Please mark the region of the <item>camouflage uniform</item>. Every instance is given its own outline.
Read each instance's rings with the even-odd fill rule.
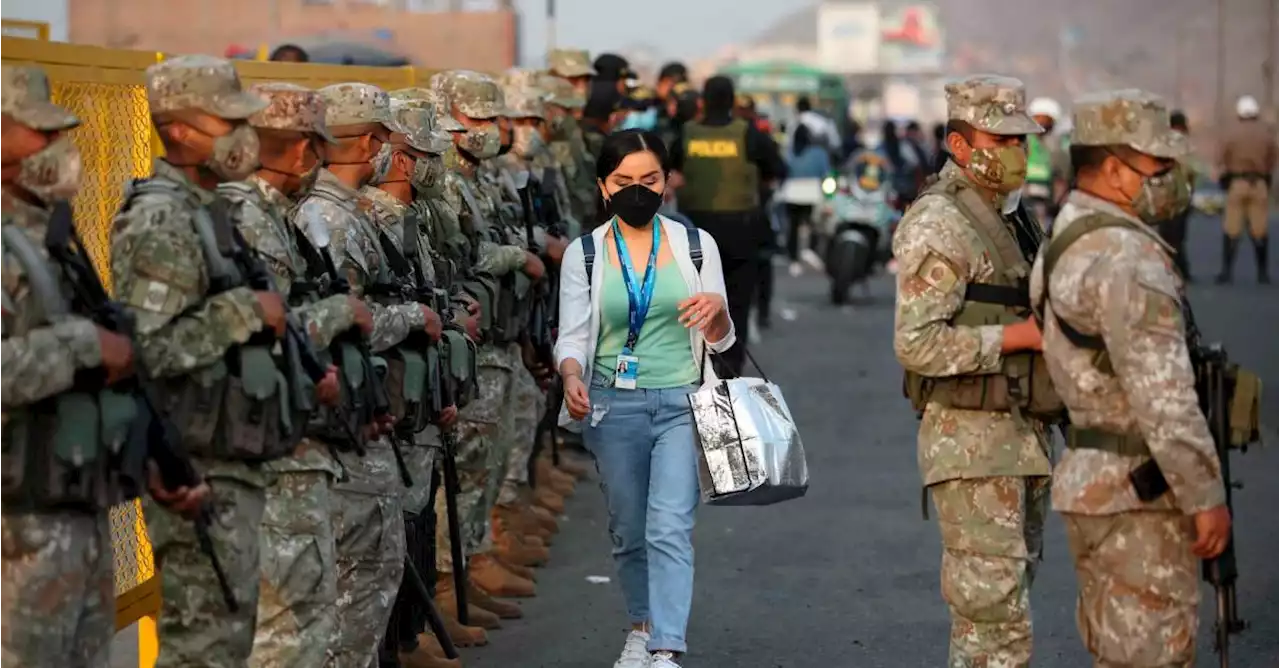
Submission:
[[[405,537],[399,492],[400,483],[393,450],[385,438],[367,444],[365,457],[346,452],[340,454],[349,480],[335,484],[335,523],[338,559],[338,632],[333,645],[330,666],[364,666],[375,656],[385,630],[404,570]],[[321,171],[312,193],[295,208],[293,223],[306,232],[316,248],[327,248],[336,266],[347,275],[354,295],[362,296],[375,283],[385,281],[386,265],[369,212],[372,204],[326,169]],[[348,83],[329,86],[318,91],[326,104],[325,124],[334,135],[341,136],[345,127],[390,121],[389,99],[384,91],[367,84]],[[369,344],[376,353],[398,344],[413,330],[425,327],[425,316],[417,304],[385,306],[365,298],[375,321]]]
[[[505,463],[505,451],[501,439],[504,419],[509,422],[511,412],[503,409],[510,394],[514,362],[503,348],[486,341],[479,349],[477,382],[480,396],[461,411],[459,416],[457,461],[460,489],[457,505],[465,539],[464,552],[469,555],[485,553],[492,549],[489,527],[490,504],[486,502],[486,490],[497,486]],[[456,167],[447,173],[444,182],[444,205],[458,213],[461,227],[467,234],[476,259],[472,272],[498,278],[523,268],[527,252],[522,247],[498,244],[493,239],[491,227],[498,219],[494,203],[483,194],[475,168],[456,155],[456,149],[447,162]],[[446,100],[469,118],[492,119],[504,111],[500,90],[490,77],[469,71],[450,71],[433,76],[430,86]],[[443,497],[437,500],[437,568],[442,574],[453,571]],[[444,105],[450,116],[452,107]]]
[[[534,446],[539,419],[545,411],[545,397],[524,362],[519,344],[511,344],[509,351],[514,363],[511,403],[511,446],[504,464],[504,473],[496,503],[503,505],[515,504],[519,499],[521,490],[529,485],[529,466]],[[512,69],[501,78],[505,102],[511,118],[534,118],[545,122],[544,92],[537,84],[537,73],[530,70]],[[535,159],[549,154],[545,146],[539,143],[541,136],[534,131],[527,142],[519,141],[513,151],[497,159],[499,169],[507,172],[509,180],[515,174],[529,171]],[[546,230],[539,227],[533,230],[535,239],[524,239],[526,245],[544,245]],[[525,228],[521,225],[516,231],[521,237],[525,237]]]
[[[1080,586],[1076,623],[1098,666],[1193,666],[1199,593],[1192,515],[1220,506],[1226,501],[1213,441],[1199,408],[1181,308],[1183,283],[1172,266],[1171,250],[1152,228],[1117,206],[1079,189],[1070,194],[1053,231],[1058,236],[1086,217],[1106,216],[1125,225],[1088,231],[1061,253],[1046,286],[1044,348],[1051,375],[1071,413],[1073,428],[1139,436],[1151,457],[1081,447],[1068,449],[1054,471],[1053,508],[1063,513]],[[1139,91],[1111,91],[1087,96],[1074,103],[1073,146],[1121,145],[1151,156],[1177,159],[1186,153],[1184,138],[1170,129],[1168,109],[1158,97]],[[1139,500],[1127,475],[1153,456],[1172,489],[1152,502]],[[1097,351],[1076,347],[1064,333],[1062,324],[1103,341],[1109,364],[1099,364]],[[1039,302],[1046,285],[1043,256],[1034,269],[1031,294]]]
[[[332,523],[332,484],[342,472],[322,442],[305,438],[293,456],[269,462],[263,467],[275,474],[275,483],[268,489],[261,531],[262,575],[254,648],[248,664],[254,666],[322,666],[337,628],[337,569],[335,536]],[[237,224],[247,242],[263,259],[282,294],[289,295],[295,281],[304,278],[307,268],[299,252],[288,215],[293,204],[286,195],[256,174],[243,182],[221,185],[218,192],[237,205]],[[264,84],[250,89],[268,100],[271,106],[248,119],[255,128],[303,131],[330,140],[324,124],[324,103],[315,92],[292,84]],[[293,310],[306,326],[316,349],[327,348],[338,334],[354,326],[354,315],[345,295],[334,295]]]
[[[0,570],[0,607],[4,620],[0,659],[5,668],[52,666],[107,666],[114,629],[113,565],[108,514],[105,506],[90,510],[23,510],[7,507],[2,517],[3,553]],[[77,370],[98,368],[102,361],[96,325],[87,318],[72,314],[50,317],[34,293],[19,261],[6,249],[3,264],[4,293],[2,394],[5,426],[10,425],[15,413],[71,389]],[[63,108],[50,104],[49,85],[43,70],[32,67],[4,65],[2,111],[24,126],[44,132],[66,131],[76,127],[80,121]],[[44,256],[49,209],[17,199],[6,191],[2,196],[4,228],[14,226],[28,237],[32,246]],[[10,443],[6,443],[5,466],[9,466]],[[10,494],[7,471],[5,495]]]
[[[115,217],[111,266],[116,296],[136,316],[137,352],[155,378],[205,378],[214,373],[229,350],[245,342],[264,326],[255,294],[245,286],[208,296],[209,272],[194,226],[195,211],[213,201],[214,193],[189,180],[179,168],[157,158],[150,180],[177,193],[138,195]],[[156,666],[242,666],[252,651],[259,586],[259,531],[270,474],[244,461],[196,457],[194,463],[210,487],[211,539],[240,607],[237,613],[227,608],[207,556],[201,552],[191,522],[144,498],[145,521],[162,583],[162,604],[158,624],[160,651]],[[267,106],[262,98],[241,91],[239,79],[229,61],[203,56],[183,56],[154,65],[147,69],[147,94],[152,114],[194,108],[225,119],[244,119]]]
[[[942,593],[951,610],[952,624],[949,666],[956,668],[975,666],[1026,666],[1031,653],[1030,585],[1040,556],[1050,468],[1045,424],[1016,418],[1011,413],[963,410],[928,402],[919,428],[918,457],[924,485],[932,492],[942,536]],[[949,322],[960,310],[968,283],[992,283],[994,268],[974,225],[951,198],[928,193],[915,201],[904,217],[893,240],[893,253],[899,264],[894,344],[897,357],[907,370],[931,378],[997,373],[1002,368],[1002,326],[955,326]],[[1021,81],[1003,78],[977,77],[947,85],[949,118],[968,122],[980,131],[1002,135],[1038,132],[1040,127],[1026,115]],[[969,178],[955,163],[949,163],[939,176],[944,180]]]
[[[552,131],[550,146],[551,154],[563,168],[573,205],[572,211],[575,218],[584,223],[595,220],[597,196],[595,158],[587,151],[584,138],[575,116],[581,113],[585,105],[585,98],[566,80],[548,73],[542,78],[541,85],[548,93],[546,100]]]

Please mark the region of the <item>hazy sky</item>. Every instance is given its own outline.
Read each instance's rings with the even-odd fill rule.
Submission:
[[[557,19],[557,42],[563,46],[578,46],[596,52],[641,45],[648,46],[663,56],[687,58],[712,54],[724,45],[749,39],[779,18],[807,4],[813,4],[813,0],[555,0]],[[49,21],[53,39],[66,39],[65,0],[3,0],[2,9],[4,18]],[[530,65],[540,62],[546,40],[545,0],[517,0],[516,4],[522,16],[522,56]],[[175,7],[193,0],[169,0]]]

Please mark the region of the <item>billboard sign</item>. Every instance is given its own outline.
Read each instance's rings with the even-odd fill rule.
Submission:
[[[881,8],[879,19],[879,48],[878,53],[879,71],[891,74],[912,74],[938,72],[942,69],[944,54],[944,36],[936,6],[928,3],[908,3]]]
[[[834,74],[862,74],[873,73],[879,70],[878,54],[880,47],[880,10],[875,3],[826,2],[819,6],[817,22],[818,63],[821,68]]]

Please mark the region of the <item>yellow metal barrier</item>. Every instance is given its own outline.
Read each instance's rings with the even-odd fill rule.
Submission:
[[[0,22],[0,29],[6,37],[22,37],[46,41],[50,40],[50,25],[45,22],[6,19]]]
[[[161,150],[151,127],[145,91],[145,68],[165,58],[163,53],[107,49],[5,36],[0,42],[0,59],[5,63],[27,63],[42,66],[51,80],[54,100],[72,110],[83,123],[70,134],[82,154],[85,170],[80,191],[73,202],[76,224],[95,263],[110,290],[109,257],[111,220],[120,205],[127,180],[149,174],[152,160]],[[152,667],[156,658],[155,617],[160,607],[160,589],[140,503],[135,501],[113,508],[110,514],[114,554],[118,630],[139,622],[139,654],[142,667]],[[426,83],[433,71],[409,67],[385,68],[249,61],[234,61],[245,86],[260,82],[285,81],[314,88],[354,80],[374,84],[389,90]],[[47,24],[41,35],[47,40]]]

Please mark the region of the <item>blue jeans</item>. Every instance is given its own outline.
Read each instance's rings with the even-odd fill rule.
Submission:
[[[688,396],[696,387],[627,390],[612,388],[612,380],[598,375],[589,388],[592,409],[583,432],[584,445],[594,457],[609,511],[609,529],[614,546],[613,553],[632,624],[651,623],[650,651],[686,652],[685,633],[691,605],[694,571],[694,558],[691,537],[699,494],[696,446]]]

